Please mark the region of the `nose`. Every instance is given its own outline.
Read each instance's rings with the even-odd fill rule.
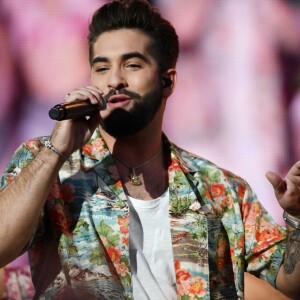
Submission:
[[[123,88],[127,86],[126,80],[125,79],[121,71],[122,70],[112,70],[109,77],[108,82],[108,88],[111,89],[118,90]]]

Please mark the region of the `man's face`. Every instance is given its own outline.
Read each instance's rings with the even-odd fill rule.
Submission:
[[[140,31],[135,29],[124,29],[120,30],[105,32],[99,36],[94,45],[94,52],[91,70],[91,83],[105,93],[104,97],[107,101],[107,108],[100,112],[103,119],[102,124],[103,129],[113,136],[117,137],[128,136],[136,133],[148,125],[152,120],[161,106],[162,98],[162,85],[159,73],[159,67],[157,62],[149,50],[151,39],[146,35]]]

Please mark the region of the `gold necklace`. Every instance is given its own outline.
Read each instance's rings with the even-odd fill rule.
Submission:
[[[130,181],[130,182],[132,185],[137,186],[141,185],[142,183],[140,179],[136,174],[136,169],[137,169],[149,163],[155,159],[162,151],[162,145],[159,150],[154,156],[142,163],[135,167],[131,166],[127,163],[115,155],[111,155],[120,162],[130,170],[131,170],[131,173],[129,177]]]

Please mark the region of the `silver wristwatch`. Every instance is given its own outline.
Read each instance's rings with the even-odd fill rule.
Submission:
[[[296,229],[300,229],[300,219],[296,218],[297,217],[292,216],[285,211],[283,213],[283,218],[286,223],[292,227]]]

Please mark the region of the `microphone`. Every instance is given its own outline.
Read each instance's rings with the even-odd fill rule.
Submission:
[[[75,101],[67,103],[58,104],[53,107],[49,110],[49,117],[54,120],[58,120],[58,121],[70,119],[75,119],[83,117],[92,115],[92,114],[96,113],[105,108],[105,106],[101,106],[101,104],[92,104],[89,102],[85,100],[75,100]]]

